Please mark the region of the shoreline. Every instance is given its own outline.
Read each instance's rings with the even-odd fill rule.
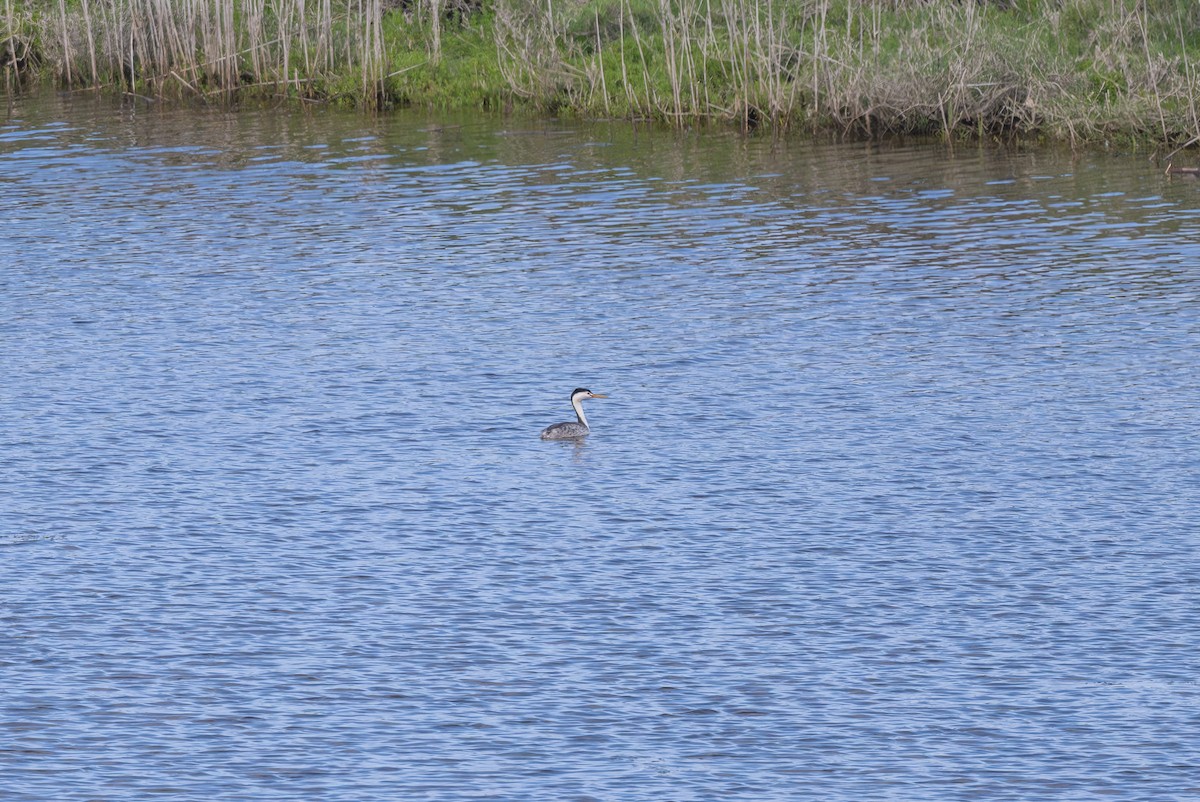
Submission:
[[[1113,145],[1175,150],[1200,141],[1200,6],[1169,0],[1151,9],[1136,0],[896,0],[735,1],[731,0],[556,0],[550,5],[507,0],[388,0],[279,0],[216,0],[198,4],[173,0],[33,0],[20,8],[0,6],[0,84],[9,95],[40,85],[123,94],[155,101],[231,106],[257,102],[329,103],[376,111],[405,106],[448,111],[523,111],[566,118],[626,120],[675,127],[727,126],[747,131],[794,132],[867,140],[930,135],[948,140]]]

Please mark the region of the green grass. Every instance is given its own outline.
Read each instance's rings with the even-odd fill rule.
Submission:
[[[1180,144],[1199,138],[1200,5],[1192,0],[577,0],[411,0],[385,7],[375,0],[91,0],[87,19],[84,0],[66,0],[65,15],[57,0],[0,1],[0,67],[10,87],[16,77],[207,103],[281,96],[374,108],[405,105],[444,109],[505,110],[520,107],[551,114],[655,120],[670,126],[722,121],[747,128],[793,129],[856,136],[936,133],[948,138],[1039,137],[1081,143],[1117,140]],[[221,27],[211,12],[233,14],[234,25]]]
[[[502,107],[508,94],[504,79],[500,71],[487,19],[478,19],[470,26],[464,26],[443,39],[440,53],[436,58],[425,48],[429,38],[428,26],[405,21],[402,15],[392,14],[385,21],[385,39],[387,43],[387,76],[385,80],[385,91],[390,103],[425,106],[440,109],[473,109],[494,110]]]

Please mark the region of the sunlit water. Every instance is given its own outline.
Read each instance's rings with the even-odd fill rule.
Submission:
[[[1144,157],[804,143],[496,119],[365,118],[328,112],[166,112],[44,97],[15,104],[0,129],[0,410],[0,799],[9,800],[1157,800],[1200,799],[1200,655],[1198,533],[1200,526],[1200,183],[1170,179]],[[573,417],[566,397],[577,385],[613,396],[587,405],[594,434],[581,444],[540,442],[540,428]]]

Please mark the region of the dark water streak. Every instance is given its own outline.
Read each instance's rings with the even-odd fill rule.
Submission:
[[[146,113],[44,99],[23,102],[0,131],[0,409],[0,567],[0,797],[16,800],[249,799],[975,800],[1196,798],[1198,728],[1196,562],[1200,211],[1197,183],[1168,180],[1141,159],[909,147],[827,146],[478,120],[279,114]],[[578,385],[614,396],[588,408],[595,435],[579,445],[539,442],[539,428],[570,415],[565,394]]]

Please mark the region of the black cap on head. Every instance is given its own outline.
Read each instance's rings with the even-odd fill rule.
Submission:
[[[590,393],[591,391],[585,388],[577,388],[570,394],[573,396],[579,393]]]

